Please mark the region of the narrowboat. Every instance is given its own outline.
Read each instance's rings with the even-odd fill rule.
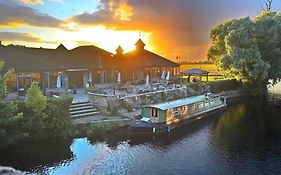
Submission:
[[[169,132],[173,129],[177,127],[205,117],[209,114],[220,111],[226,108],[227,104],[225,96],[218,95],[210,93],[205,93],[205,94],[181,99],[157,104],[148,105],[142,107],[142,111],[140,117],[133,122],[133,123],[129,125],[128,129],[130,134],[152,134],[156,133]]]

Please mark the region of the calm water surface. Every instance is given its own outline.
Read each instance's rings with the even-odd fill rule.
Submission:
[[[30,143],[26,143],[4,150],[0,150],[0,164],[14,167],[30,174],[56,174],[60,175],[69,174],[96,174],[100,175],[107,174],[227,174],[231,175],[252,174],[281,174],[281,97],[264,100],[260,99],[241,99],[236,102],[232,102],[226,111],[201,120],[172,131],[173,133],[154,137],[132,137],[125,135],[122,132],[109,135],[99,139],[87,138],[78,138],[64,142],[57,140]]]

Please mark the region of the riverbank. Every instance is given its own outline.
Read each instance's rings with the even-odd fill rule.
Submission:
[[[119,113],[119,115],[110,116],[101,114],[93,116],[75,119],[72,119],[72,122],[76,125],[95,124],[114,124],[118,125],[122,127],[128,125],[134,121],[135,117],[141,115],[141,109],[135,109],[135,110],[131,112],[123,111]],[[229,99],[234,98],[238,98],[244,96],[243,93],[240,92],[240,90],[234,90],[230,91],[224,91],[216,94],[225,96]]]
[[[276,107],[270,102],[265,103],[264,99],[260,98],[246,98],[241,99],[237,98],[237,103],[235,98],[229,98],[230,102],[228,108],[222,113],[217,113],[207,118],[201,119],[187,126],[180,127],[169,134],[143,137],[128,135],[118,130],[108,134],[104,135],[100,138],[84,137],[77,137],[66,141],[58,139],[33,142],[27,142],[15,145],[5,149],[0,149],[0,164],[13,167],[29,174],[84,174],[129,174],[144,174],[148,172],[152,174],[186,174],[186,171],[195,174],[280,174],[280,156],[275,156],[280,153],[281,140],[280,109]],[[185,162],[193,162],[188,164]]]

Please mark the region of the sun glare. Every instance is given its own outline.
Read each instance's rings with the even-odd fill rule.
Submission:
[[[152,50],[152,48],[149,44],[149,38],[151,34],[152,33],[145,32],[141,32],[141,36],[139,35],[139,31],[120,31],[108,29],[102,26],[98,26],[96,27],[91,27],[82,29],[78,31],[62,31],[56,32],[56,34],[52,36],[52,40],[55,40],[62,43],[69,49],[71,49],[80,45],[95,45],[101,48],[111,52],[115,53],[116,48],[120,45],[124,50],[126,52],[135,49],[135,45],[136,41],[140,38],[147,44],[145,49]]]
[[[115,18],[126,21],[129,20],[130,20],[130,19],[133,14],[133,8],[130,6],[124,3],[125,4],[120,4],[118,8],[115,11],[115,15],[114,13]]]

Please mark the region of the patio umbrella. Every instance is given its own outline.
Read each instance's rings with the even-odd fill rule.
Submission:
[[[149,82],[149,75],[147,75],[146,78],[146,82],[145,86],[149,86],[150,85]]]
[[[88,77],[88,82],[91,83],[92,81],[92,72],[89,72]]]
[[[167,73],[166,80],[169,81],[170,79],[170,72],[168,71]]]
[[[122,73],[118,72],[117,82],[120,83],[121,83],[121,74]]]
[[[161,77],[162,80],[166,79],[165,78],[165,72],[163,70]]]
[[[61,87],[61,80],[60,75],[58,75],[57,80],[57,89],[60,89]]]

